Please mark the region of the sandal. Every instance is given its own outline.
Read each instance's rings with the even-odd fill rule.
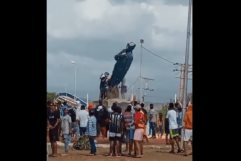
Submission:
[[[142,158],[142,156],[140,155],[136,155],[135,158]]]
[[[54,154],[50,154],[49,157],[57,157],[59,155]]]
[[[95,153],[92,153],[88,154],[88,156],[95,156],[97,154]]]
[[[112,154],[111,154],[104,155],[107,157],[111,157],[115,155]]]
[[[176,152],[179,153],[184,152],[184,150],[180,149]]]

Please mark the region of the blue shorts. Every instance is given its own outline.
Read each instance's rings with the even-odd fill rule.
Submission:
[[[135,129],[128,129],[126,132],[126,142],[133,141],[134,139],[134,135]]]

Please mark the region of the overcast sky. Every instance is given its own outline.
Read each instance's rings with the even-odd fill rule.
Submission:
[[[50,92],[65,92],[74,93],[74,77],[75,67],[77,70],[77,80],[76,92],[78,96],[84,97],[88,92],[90,99],[98,99],[99,93],[99,77],[101,73],[106,72],[112,73],[115,64],[114,55],[127,46],[127,42],[135,42],[137,45],[133,52],[134,59],[130,68],[126,75],[126,84],[130,93],[133,86],[135,94],[139,94],[138,89],[140,85],[139,81],[136,81],[140,73],[140,56],[141,50],[140,43],[140,39],[144,39],[143,46],[158,55],[173,62],[184,63],[185,57],[186,40],[188,8],[188,0],[47,0],[47,90]],[[149,82],[149,88],[154,89],[154,92],[147,92],[146,101],[157,102],[167,102],[174,97],[175,93],[178,94],[179,84],[179,78],[180,72],[172,72],[176,67],[171,63],[152,55],[148,52],[143,50],[142,76],[155,79]],[[192,64],[192,40],[191,38],[189,64]],[[192,80],[188,81],[188,92],[192,92]],[[70,64],[73,59],[77,64]],[[192,78],[191,72],[188,77]]]

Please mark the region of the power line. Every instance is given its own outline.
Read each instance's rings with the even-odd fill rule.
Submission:
[[[186,79],[183,77],[175,77],[181,79]],[[192,78],[188,78],[188,80],[192,80]]]
[[[142,46],[142,48],[149,52],[151,54],[164,60],[172,64],[175,64],[175,62],[173,62],[160,56],[149,50]]]

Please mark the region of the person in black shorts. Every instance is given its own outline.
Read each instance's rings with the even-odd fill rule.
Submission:
[[[57,142],[59,139],[58,130],[58,126],[60,118],[60,113],[56,110],[56,106],[52,103],[50,105],[50,110],[48,110],[47,116],[47,120],[49,132],[49,139],[51,143],[52,154],[49,156],[56,157],[57,155]]]
[[[110,150],[108,156],[112,156],[116,155],[117,157],[121,156],[120,146],[122,139],[121,135],[122,135],[124,124],[124,119],[122,114],[120,114],[120,108],[121,107],[117,106],[117,103],[113,103],[112,108],[113,113],[110,114],[109,119],[109,132]]]
[[[165,118],[165,130],[166,138],[165,136],[166,140],[166,144],[168,145],[169,143],[170,145],[169,140],[168,138],[170,133],[169,128],[169,122],[168,118]]]

